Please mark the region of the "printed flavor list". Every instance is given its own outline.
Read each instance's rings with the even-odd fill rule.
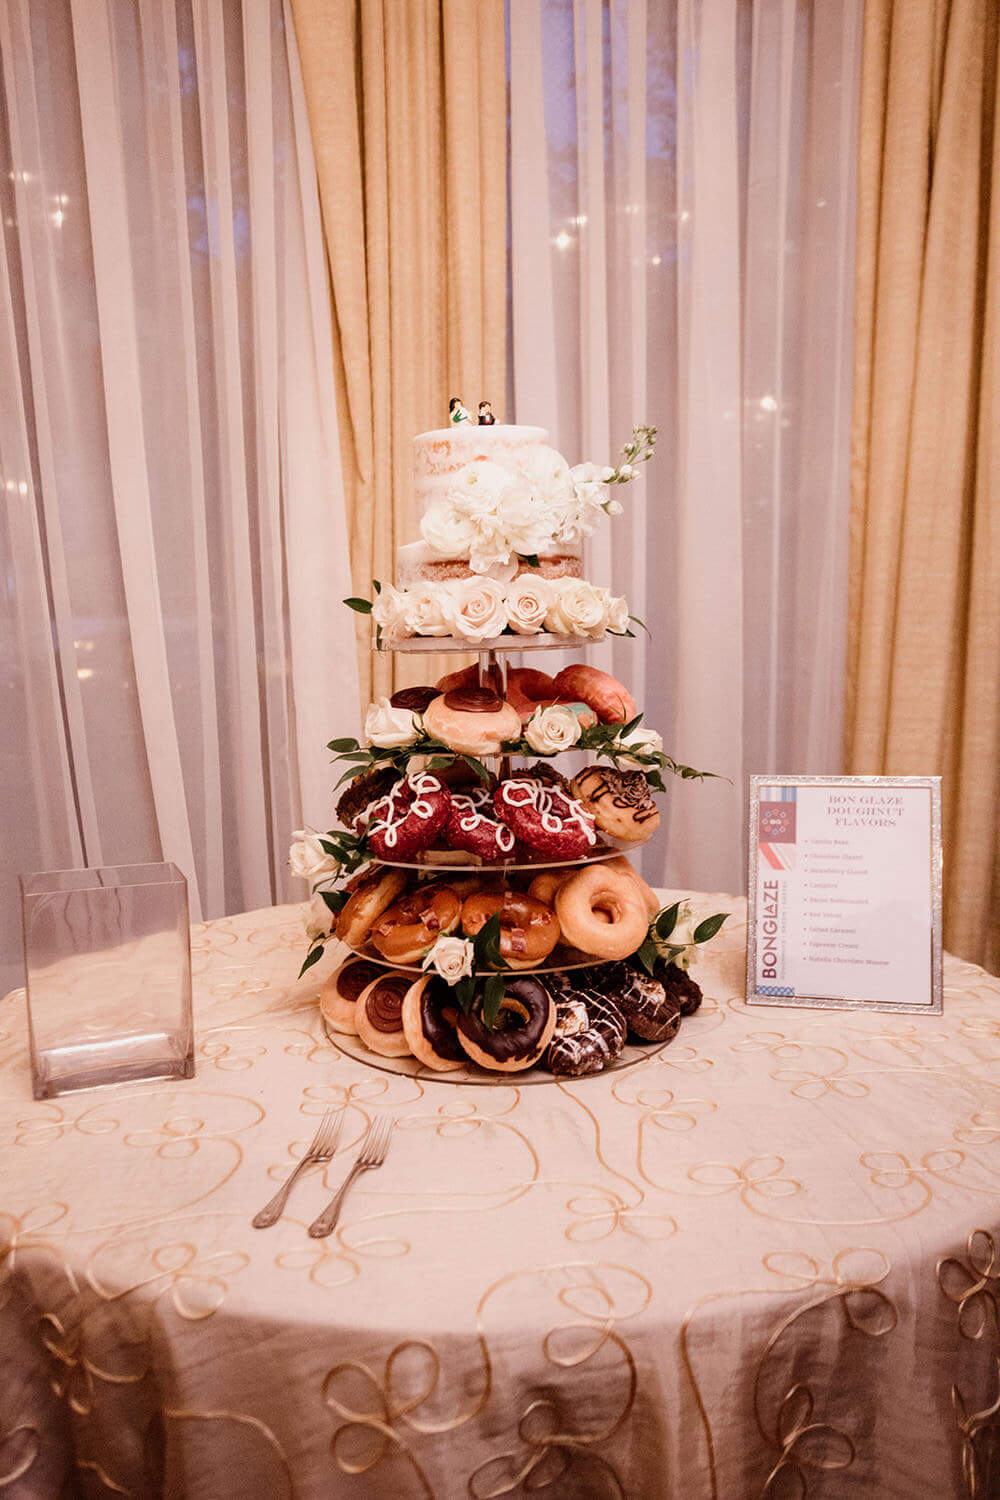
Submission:
[[[858,1000],[909,1006],[931,1004],[931,911],[930,788],[922,787],[869,788],[832,784],[761,787],[758,811],[757,991],[770,996]]]

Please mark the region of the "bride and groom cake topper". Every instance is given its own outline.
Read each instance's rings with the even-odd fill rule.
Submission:
[[[480,401],[478,408],[478,415],[475,423],[470,413],[464,406],[460,397],[452,397],[449,403],[449,424],[454,425],[466,424],[490,426],[495,424],[496,419],[492,412],[490,401]]]

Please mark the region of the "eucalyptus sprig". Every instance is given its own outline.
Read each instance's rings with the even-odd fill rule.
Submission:
[[[582,730],[576,749],[593,751],[599,759],[609,760],[618,770],[641,769],[648,785],[652,791],[665,792],[664,772],[686,779],[702,779],[717,778],[717,773],[701,771],[678,762],[664,752],[626,744],[625,740],[641,723],[643,715],[639,714],[627,723],[599,724]]]
[[[669,965],[675,963],[692,946],[706,943],[717,934],[730,914],[718,913],[704,919],[695,927],[690,939],[682,944],[670,944],[668,940],[675,930],[679,919],[683,902],[677,901],[672,906],[661,909],[651,920],[646,937],[636,955],[648,974],[653,975],[657,962],[662,961]]]

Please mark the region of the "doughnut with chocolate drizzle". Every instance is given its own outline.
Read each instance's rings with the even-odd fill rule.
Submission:
[[[590,766],[573,778],[571,785],[574,794],[592,816],[602,832],[627,842],[635,842],[652,834],[659,825],[660,815],[641,771],[622,772],[599,766]]]

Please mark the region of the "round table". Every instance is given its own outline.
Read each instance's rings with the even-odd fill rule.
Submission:
[[[333,955],[299,981],[303,908],[291,906],[208,922],[193,929],[198,1074],[192,1081],[115,1088],[32,1102],[22,992],[0,1004],[0,1245],[0,1486],[5,1500],[81,1494],[216,1497],[459,1496],[823,1497],[940,1497],[1000,1494],[1000,1344],[1000,981],[947,957],[942,1017],[747,1007],[744,996],[745,905],[726,897],[697,897],[695,911],[734,910],[697,969],[706,1001],[666,1049],[628,1071],[546,1086],[459,1087],[390,1076],[341,1055],[324,1039],[314,998]],[[347,1104],[346,1129],[334,1161],[299,1180],[281,1224],[262,1232],[249,1225],[332,1105]],[[397,1117],[386,1165],[358,1180],[334,1237],[313,1242],[304,1230],[341,1181],[373,1112]]]

